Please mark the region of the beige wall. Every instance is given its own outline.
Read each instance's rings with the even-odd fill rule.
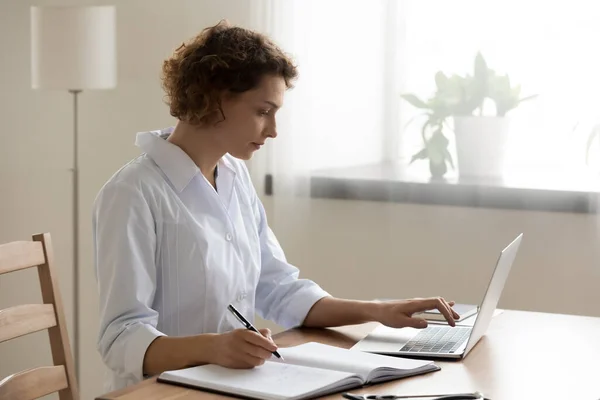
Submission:
[[[276,220],[274,229],[290,261],[301,267],[305,274],[316,280],[336,296],[361,298],[442,296],[462,302],[478,302],[482,297],[500,251],[520,232],[524,233],[523,242],[499,305],[506,308],[599,316],[600,292],[600,256],[598,218],[594,215],[532,212],[333,200],[310,200],[303,206],[297,206],[286,215],[297,216],[284,226]],[[274,199],[264,199],[266,207],[271,208]]]
[[[72,310],[70,252],[71,239],[70,232],[69,159],[70,151],[68,110],[71,104],[66,93],[36,93],[30,90],[29,69],[29,9],[26,2],[2,1],[0,5],[0,118],[2,125],[0,136],[0,243],[20,239],[29,239],[33,233],[52,231],[61,288],[69,321],[69,331],[73,331],[70,315]],[[16,371],[40,365],[50,360],[49,344],[46,333],[38,333],[0,344],[0,378]],[[28,270],[0,277],[0,309],[21,303],[34,303],[42,301],[36,270]]]
[[[307,218],[294,218],[284,223],[277,217],[286,211],[278,205],[276,215],[272,198],[264,198],[265,205],[273,221],[274,228],[290,260],[301,267],[303,276],[314,278],[334,295],[359,298],[443,295],[458,301],[476,302],[482,294],[499,250],[519,232],[525,232],[525,239],[500,306],[511,308],[598,315],[600,271],[599,236],[596,216],[567,214],[488,210],[346,201],[312,200],[300,208],[309,212]],[[235,23],[247,23],[250,3],[245,1],[191,1],[126,0],[118,2],[119,87],[115,90],[104,92],[84,92],[80,97],[81,171],[81,309],[82,399],[89,399],[102,392],[103,367],[95,348],[97,329],[97,301],[92,262],[90,214],[92,201],[100,187],[119,166],[139,153],[133,144],[136,132],[166,126],[173,123],[162,100],[158,77],[161,61],[175,47],[199,29],[225,16]],[[63,296],[70,321],[73,301],[71,294],[71,201],[69,172],[71,151],[71,98],[65,92],[35,92],[29,89],[29,2],[17,0],[3,0],[0,4],[0,115],[4,124],[0,140],[0,242],[26,238],[33,233],[49,231],[53,234]],[[24,346],[17,351],[15,342],[0,344],[0,376],[49,361],[46,338],[42,333],[19,340]],[[0,308],[22,301],[32,302],[40,300],[35,276],[27,272],[0,279]],[[34,4],[64,4],[58,1],[39,1]],[[295,209],[289,215],[306,216]]]
[[[69,1],[51,0],[41,1],[1,0],[0,6],[0,115],[3,125],[0,141],[0,242],[29,238],[32,233],[47,231],[53,233],[61,288],[69,321],[72,321],[71,198],[70,176],[72,136],[72,99],[67,92],[39,92],[30,90],[29,5],[60,4],[117,4],[118,72],[118,89],[110,91],[84,91],[80,97],[80,190],[81,212],[80,222],[81,314],[82,400],[102,393],[103,367],[95,348],[97,325],[97,303],[92,261],[91,234],[91,204],[101,186],[119,166],[139,153],[133,145],[136,132],[168,126],[173,122],[163,101],[163,96],[158,79],[162,60],[183,41],[205,27],[225,17],[234,23],[247,24],[250,2],[234,0],[176,0]],[[51,362],[46,336],[40,333],[12,342],[0,344],[0,378],[22,369]],[[34,270],[0,278],[0,308],[23,302],[38,302],[40,298]]]

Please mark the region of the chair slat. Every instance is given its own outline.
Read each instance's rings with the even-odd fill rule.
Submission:
[[[36,399],[58,391],[58,400],[80,400],[75,369],[68,336],[65,316],[54,264],[54,255],[50,233],[32,235],[32,241],[18,241],[0,245],[0,275],[32,267],[36,268],[42,296],[42,304],[26,304],[0,310],[0,343],[21,336],[38,331],[47,330],[54,367],[40,367],[16,373],[0,381],[0,400],[19,400]]]
[[[53,304],[26,304],[0,310],[0,343],[18,337],[31,333],[50,328],[56,326],[55,310]]]
[[[0,381],[0,399],[5,400],[32,400],[67,388],[68,386],[64,366],[60,366],[44,367],[40,367],[28,370],[11,375]]]
[[[42,243],[30,241],[18,241],[0,245],[0,275],[7,273],[40,265],[45,263],[45,258]]]

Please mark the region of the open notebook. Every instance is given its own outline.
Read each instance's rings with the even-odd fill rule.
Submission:
[[[361,386],[365,384],[380,382],[436,371],[441,369],[432,362],[385,356],[340,348],[318,343],[311,342],[297,346],[277,349],[284,358],[284,362],[274,357],[261,366],[251,369],[230,369],[215,365],[206,365],[165,372],[158,377],[158,381],[176,384],[248,398],[271,400],[304,400]]]

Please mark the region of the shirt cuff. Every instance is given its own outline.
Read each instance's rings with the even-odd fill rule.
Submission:
[[[166,335],[150,325],[139,323],[131,326],[127,328],[129,338],[127,346],[125,350],[125,357],[124,361],[125,365],[125,370],[136,378],[136,381],[140,381],[144,378],[143,371],[143,364],[146,351],[149,346],[156,338]]]
[[[289,301],[283,316],[282,317],[280,323],[285,329],[288,329],[302,325],[310,310],[316,302],[325,297],[329,297],[331,295],[315,283],[312,284],[295,293]]]

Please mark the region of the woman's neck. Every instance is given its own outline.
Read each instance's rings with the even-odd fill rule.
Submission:
[[[193,161],[198,167],[207,180],[215,187],[215,170],[219,160],[222,158],[225,152],[221,150],[217,140],[215,140],[215,133],[209,128],[198,127],[179,121],[174,130],[169,136],[167,140],[181,148]]]

